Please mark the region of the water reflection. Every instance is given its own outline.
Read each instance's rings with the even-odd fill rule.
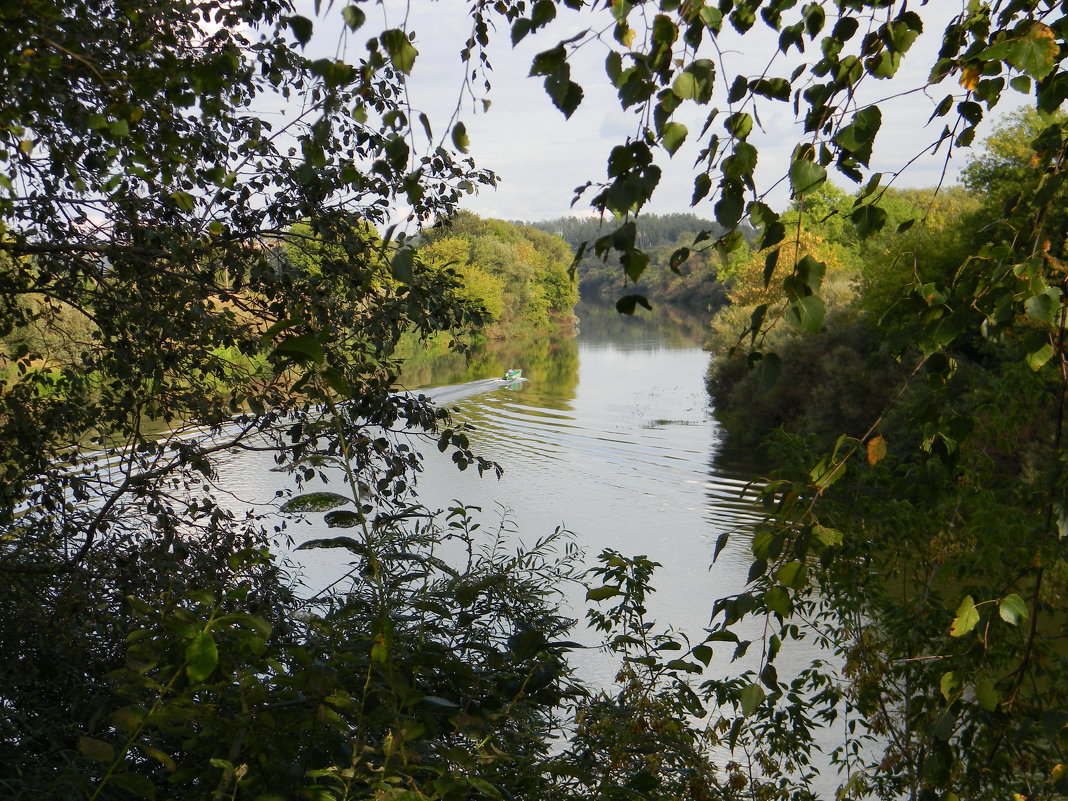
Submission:
[[[478,381],[502,376],[507,369],[520,368],[530,382],[544,389],[544,398],[551,408],[562,408],[568,398],[573,397],[578,380],[578,339],[572,335],[529,334],[504,340],[487,340],[470,345],[465,354],[442,347],[412,351],[401,374],[399,384],[403,388],[413,390]]]
[[[716,540],[723,531],[745,531],[760,515],[747,484],[754,465],[724,452],[720,430],[711,414],[703,382],[709,356],[701,348],[703,322],[666,308],[629,319],[610,308],[582,306],[579,311],[581,335],[576,340],[537,350],[527,362],[523,353],[508,356],[532,379],[513,389],[499,387],[450,402],[455,417],[474,426],[473,445],[506,468],[500,482],[457,472],[448,460],[429,453],[420,487],[424,503],[441,508],[457,498],[478,504],[490,511],[507,509],[521,537],[533,538],[566,524],[591,557],[606,547],[630,554],[643,553],[662,564],[650,607],[661,622],[698,633],[706,625],[713,600],[743,587],[749,563],[748,538],[739,534],[714,570],[709,570]],[[493,365],[493,375],[503,371],[504,362]],[[468,372],[462,377],[469,380],[486,375]]]

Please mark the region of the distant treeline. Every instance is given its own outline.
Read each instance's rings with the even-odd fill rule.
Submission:
[[[695,249],[687,260],[672,269],[671,255],[684,246],[692,249],[699,234],[709,231],[704,247],[722,235],[724,230],[716,223],[690,214],[677,213],[664,215],[642,214],[635,218],[636,228],[635,245],[650,254],[650,265],[636,284],[628,279],[615,253],[605,260],[596,254],[594,242],[619,227],[619,222],[593,217],[563,217],[551,220],[522,224],[561,237],[576,253],[583,243],[588,243],[577,270],[583,298],[615,299],[625,293],[636,292],[644,294],[653,300],[683,305],[696,309],[715,309],[724,303],[725,294],[718,277],[718,255],[711,249]]]

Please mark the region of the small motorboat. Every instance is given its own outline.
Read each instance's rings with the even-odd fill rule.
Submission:
[[[511,382],[516,381],[522,378],[522,370],[517,368],[513,368],[506,371],[502,380],[506,382]]]

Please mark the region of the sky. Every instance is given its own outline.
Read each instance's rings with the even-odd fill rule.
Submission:
[[[377,30],[404,25],[416,32],[415,46],[419,51],[409,88],[411,105],[429,116],[437,139],[446,134],[457,107],[471,139],[470,151],[480,167],[494,170],[501,180],[498,190],[483,189],[463,206],[483,216],[534,221],[589,211],[590,192],[572,208],[573,188],[588,181],[604,181],[606,159],[611,147],[640,130],[635,113],[620,110],[615,92],[604,73],[605,45],[595,40],[572,57],[572,78],[584,86],[585,99],[569,121],[553,107],[538,78],[527,77],[533,55],[604,20],[561,10],[561,16],[551,26],[512,48],[505,25],[498,29],[490,48],[492,89],[487,96],[479,85],[477,95],[492,100],[488,110],[462,91],[464,74],[459,54],[472,26],[466,3],[456,0],[412,0],[408,3],[386,1],[375,5],[363,4],[368,16],[366,25],[347,39],[340,21],[340,5],[322,8],[315,40],[331,43],[341,57],[357,57],[367,37]],[[930,90],[906,93],[923,86],[936,55],[943,27],[962,7],[962,0],[931,0],[910,5],[924,20],[925,29],[893,81],[866,80],[857,96],[862,103],[901,95],[883,104],[883,125],[876,142],[873,170],[893,172],[922,152],[941,132],[944,120],[927,123],[933,109],[948,92],[963,97],[963,91],[952,77]],[[780,209],[789,202],[789,187],[779,179],[786,173],[793,147],[802,135],[789,105],[765,99],[756,107],[759,125],[749,139],[760,151],[756,181],[768,204]],[[711,219],[714,194],[692,208],[693,164],[701,142],[695,140],[708,110],[688,103],[674,116],[690,129],[690,140],[670,159],[657,160],[665,174],[647,212],[692,212]],[[759,22],[743,38],[726,27],[718,42],[727,76],[717,75],[720,91],[738,74],[753,77],[762,73],[776,49],[777,35]],[[944,151],[918,159],[893,185],[902,187],[936,185],[946,165]],[[779,55],[768,74],[787,76],[799,60],[795,52],[788,60]],[[967,154],[958,153],[948,166],[947,179],[954,180]],[[1005,111],[1025,103],[1024,96],[1003,98]],[[832,173],[832,180],[848,190],[851,182]],[[813,59],[818,48],[811,46],[803,58]],[[722,127],[717,119],[710,132]]]

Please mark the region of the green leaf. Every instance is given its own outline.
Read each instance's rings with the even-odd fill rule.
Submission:
[[[773,78],[769,79],[761,78],[752,83],[752,91],[756,94],[782,101],[788,101],[790,96],[791,86],[790,82],[784,78]]]
[[[140,726],[146,715],[145,710],[136,706],[127,706],[119,709],[109,715],[110,722],[120,730],[126,733],[130,733]]]
[[[741,218],[744,207],[744,198],[740,187],[729,187],[724,189],[723,193],[714,206],[715,219],[723,228],[733,229]]]
[[[554,48],[543,52],[536,55],[533,60],[529,76],[542,75],[549,75],[554,73],[566,63],[566,50],[562,44]]]
[[[776,585],[767,590],[764,596],[764,602],[768,610],[777,614],[785,618],[790,614],[791,604],[789,592],[782,585]]]
[[[664,146],[672,156],[674,155],[686,139],[688,132],[687,126],[674,122],[669,122],[664,127],[662,133],[662,139]]]
[[[122,789],[139,797],[152,800],[156,798],[156,787],[147,777],[131,773],[121,773],[112,776],[110,782]]]
[[[355,5],[346,6],[342,11],[342,16],[345,23],[351,30],[355,31],[363,25],[366,19],[366,15],[364,11]]]
[[[698,674],[703,672],[701,666],[693,662],[682,659],[672,659],[664,666],[670,670],[675,670]]]
[[[866,204],[858,207],[851,213],[850,218],[862,238],[866,238],[880,231],[884,226],[887,219],[887,212],[880,207]]]
[[[273,355],[280,356],[299,361],[311,361],[321,365],[325,359],[325,353],[321,344],[316,337],[310,333],[286,337],[272,351]]]
[[[313,24],[311,20],[302,16],[293,16],[288,18],[288,22],[298,42],[303,46],[310,40],[313,30]]]
[[[555,106],[569,119],[582,101],[584,94],[582,87],[569,78],[569,71],[565,65],[563,69],[546,77],[544,84],[546,91]]]
[[[738,75],[732,82],[728,92],[727,101],[732,104],[739,102],[746,94],[749,90],[749,84],[747,79],[743,75]]]
[[[193,210],[194,206],[194,199],[192,195],[186,192],[179,191],[171,194],[171,197],[175,203],[181,210],[189,212]]]
[[[420,702],[439,709],[440,710],[454,710],[460,708],[458,704],[445,698],[431,695],[421,697]]]
[[[980,618],[978,611],[975,606],[973,598],[969,595],[963,599],[957,610],[956,616],[952,623],[950,631],[951,636],[956,637],[964,636],[973,630],[978,623]]]
[[[988,712],[992,712],[996,710],[999,702],[999,698],[993,681],[988,679],[980,679],[975,686],[975,692],[976,700],[983,709]]]
[[[753,128],[753,119],[751,115],[743,112],[739,112],[731,115],[724,122],[724,127],[731,135],[739,139],[745,139],[751,132]]]
[[[361,515],[355,512],[346,510],[338,510],[329,512],[323,517],[328,527],[351,528],[359,525],[362,521]]]
[[[629,294],[618,299],[616,305],[617,312],[628,315],[633,315],[639,305],[646,309],[651,311],[652,307],[647,299],[644,295],[636,294]]]
[[[843,544],[843,536],[840,531],[820,525],[817,525],[814,530],[815,535],[820,543],[827,547],[837,546]]]
[[[589,589],[586,594],[586,600],[591,601],[600,601],[621,594],[620,588],[609,585],[604,585],[600,587]]]
[[[330,492],[314,492],[296,496],[288,500],[280,507],[282,512],[323,512],[344,504],[352,503],[351,498]]]
[[[78,741],[78,749],[80,753],[94,760],[105,763],[111,763],[114,759],[114,748],[109,744],[103,741],[93,738],[85,736],[81,736]]]
[[[186,673],[190,681],[195,684],[203,682],[214,670],[218,663],[218,653],[216,644],[210,632],[202,631],[196,633],[185,648]]]
[[[413,46],[407,34],[399,29],[392,29],[384,31],[381,35],[380,39],[387,52],[394,67],[404,74],[410,74],[418,53],[417,49]]]
[[[1061,290],[1056,287],[1049,287],[1043,292],[1028,298],[1025,302],[1025,309],[1028,315],[1035,319],[1046,323],[1053,324],[1061,307]]]
[[[648,266],[649,262],[649,255],[641,250],[631,249],[623,253],[620,260],[626,274],[631,281],[637,282]],[[642,296],[634,295],[635,299]]]
[[[690,72],[685,71],[678,74],[672,85],[672,92],[680,98],[685,99],[692,99],[696,97],[698,92],[698,85],[696,77]]]
[[[159,762],[170,772],[176,772],[177,766],[173,758],[159,749],[142,743],[138,746],[145,754]]]
[[[787,322],[796,330],[807,333],[817,333],[822,325],[826,312],[825,302],[817,295],[809,295],[796,300],[789,308],[786,315]]]
[[[696,176],[694,180],[694,189],[690,204],[692,206],[696,205],[699,201],[706,197],[711,189],[712,184],[710,176],[704,172]]]
[[[457,122],[454,126],[452,132],[452,141],[457,150],[463,153],[467,153],[470,143],[466,128],[463,122]]]
[[[1030,23],[1027,32],[1023,37],[1012,42],[1009,46],[1006,60],[1015,68],[1037,80],[1042,80],[1054,70],[1059,54],[1059,48],[1054,32],[1049,26],[1036,21]]]
[[[1032,370],[1037,371],[1052,358],[1054,351],[1052,344],[1046,343],[1037,349],[1029,353],[1026,360],[1028,365]]]
[[[412,250],[407,247],[402,247],[396,251],[391,261],[391,275],[393,279],[399,282],[410,285],[415,284],[414,263],[414,255]]]
[[[340,536],[338,537],[326,538],[309,540],[296,547],[294,550],[301,550],[345,548],[354,553],[364,556],[367,552],[367,546],[350,537]]]
[[[963,685],[963,677],[956,671],[948,671],[941,677],[940,686],[940,690],[942,695],[945,700],[950,701],[959,693]]]
[[[813,161],[798,159],[791,164],[789,175],[792,190],[798,196],[814,190],[824,183],[827,178],[826,169]]]
[[[759,684],[753,683],[742,689],[739,697],[743,715],[747,717],[751,716],[765,699],[765,691]]]
[[[528,19],[521,17],[514,22],[512,27],[510,36],[513,47],[530,33],[533,28],[532,22]]]
[[[876,106],[871,106],[858,112],[851,123],[840,130],[834,138],[835,142],[866,164],[870,158],[873,142],[881,126],[882,118],[880,109]]]
[[[471,787],[484,795],[494,799],[500,799],[503,797],[499,789],[487,781],[481,778],[473,776],[468,776],[467,780]]]
[[[1031,90],[1031,79],[1025,75],[1018,75],[1009,80],[1009,84],[1011,88],[1018,92],[1025,94],[1030,94]]]
[[[1028,608],[1024,600],[1017,594],[1009,594],[999,603],[999,613],[1001,618],[1006,622],[1012,625],[1016,625],[1028,618],[1029,614]]]
[[[799,561],[791,561],[781,566],[776,573],[776,580],[788,587],[795,589],[802,589],[806,582],[805,567],[803,562]]]

